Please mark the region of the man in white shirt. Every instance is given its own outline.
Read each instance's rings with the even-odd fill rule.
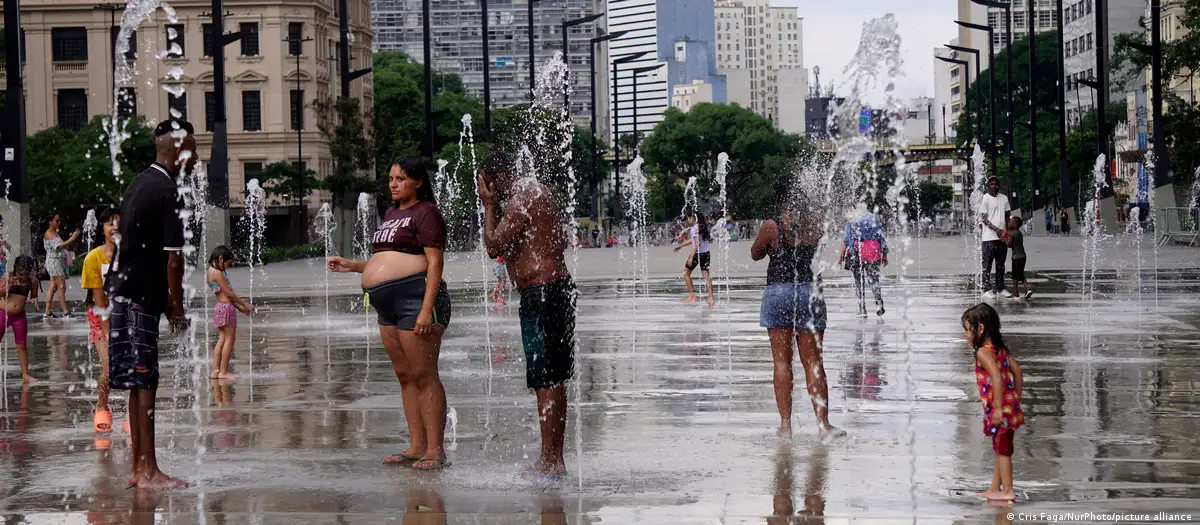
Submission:
[[[987,184],[987,193],[982,198],[980,204],[980,217],[982,228],[982,285],[985,299],[996,296],[1013,297],[1004,288],[1005,264],[1007,253],[1007,246],[1004,240],[1007,222],[1011,209],[1007,196],[999,193],[999,182],[997,177],[989,177]],[[995,269],[994,279],[991,273],[994,262]]]

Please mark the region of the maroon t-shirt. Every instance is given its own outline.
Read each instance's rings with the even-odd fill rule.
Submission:
[[[443,218],[435,204],[427,201],[419,201],[408,209],[390,208],[385,215],[384,220],[377,229],[372,238],[374,252],[393,251],[412,254],[422,254],[425,248],[445,249],[446,230]]]

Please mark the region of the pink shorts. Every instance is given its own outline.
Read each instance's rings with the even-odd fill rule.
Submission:
[[[89,328],[89,343],[94,344],[101,342],[107,342],[107,334],[104,333],[101,323],[100,317],[93,312],[93,307],[89,306],[87,315]]]
[[[220,328],[228,326],[236,329],[237,321],[237,311],[232,303],[219,302],[214,308],[213,315],[213,324],[214,328]]]
[[[7,329],[11,326],[15,344],[20,345],[26,345],[27,341],[28,325],[25,313],[20,314],[8,315],[5,310],[0,309],[0,339],[2,339]]]

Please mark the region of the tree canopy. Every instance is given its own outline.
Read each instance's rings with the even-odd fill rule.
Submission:
[[[717,195],[717,182],[714,176],[718,155],[725,151],[731,158],[726,179],[729,211],[737,218],[760,218],[771,208],[771,188],[777,177],[793,168],[797,159],[815,154],[815,147],[803,137],[778,131],[769,120],[735,104],[705,104],[697,104],[687,113],[673,107],[667,110],[664,119],[642,143],[640,151],[646,163],[651,191],[650,201],[653,220],[666,220],[674,217],[682,206],[682,186],[690,176],[697,176],[698,195]]]

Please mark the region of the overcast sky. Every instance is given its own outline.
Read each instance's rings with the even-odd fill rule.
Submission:
[[[904,99],[919,96],[933,96],[933,48],[943,45],[957,36],[957,27],[954,23],[957,13],[957,0],[773,0],[780,4],[798,7],[798,15],[803,18],[804,65],[809,71],[809,80],[811,84],[813,66],[820,66],[821,85],[828,86],[830,81],[840,84],[844,79],[843,70],[856,51],[864,22],[892,12],[900,25],[901,49],[905,76],[897,82],[897,93]]]

